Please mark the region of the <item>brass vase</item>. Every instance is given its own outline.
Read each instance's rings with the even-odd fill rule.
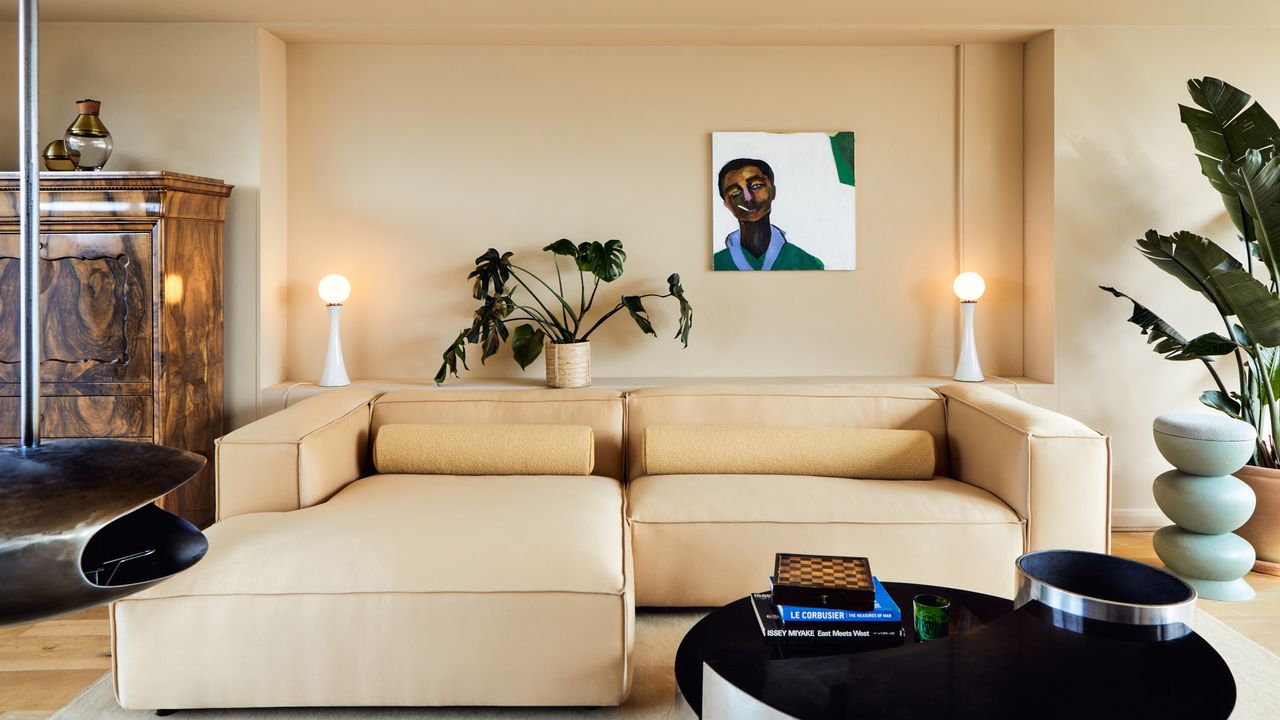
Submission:
[[[100,101],[88,99],[76,102],[79,115],[67,129],[63,139],[68,154],[78,170],[101,170],[105,165],[112,152],[112,139],[111,135],[99,117],[101,105]]]
[[[63,139],[58,139],[49,143],[42,152],[43,163],[47,171],[72,171],[77,168],[68,153]]]

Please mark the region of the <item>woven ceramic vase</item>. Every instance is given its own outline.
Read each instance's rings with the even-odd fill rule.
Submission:
[[[1254,591],[1242,577],[1254,566],[1255,551],[1248,542],[1233,532],[1247,521],[1254,511],[1256,500],[1253,490],[1245,483],[1232,475],[1248,461],[1254,450],[1257,432],[1247,423],[1218,415],[1174,413],[1159,416],[1152,425],[1158,451],[1177,469],[1162,473],[1154,482],[1153,493],[1158,506],[1176,524],[1159,529],[1152,538],[1155,551],[1168,568],[1194,587],[1201,597],[1217,600],[1244,600],[1254,596]]]
[[[553,388],[570,388],[585,387],[591,385],[590,354],[590,342],[582,342],[561,344],[548,342],[543,346],[546,364],[546,378],[547,386]]]

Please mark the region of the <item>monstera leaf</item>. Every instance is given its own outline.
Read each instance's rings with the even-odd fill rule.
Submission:
[[[512,255],[511,251],[499,254],[496,249],[491,248],[475,260],[476,267],[467,277],[473,279],[473,298],[482,299],[489,295],[492,287],[492,294],[501,294],[504,290],[511,274],[509,259]]]
[[[1268,159],[1259,151],[1250,149],[1238,163],[1228,160],[1223,160],[1222,167],[1224,177],[1238,195],[1238,199],[1246,212],[1254,233],[1254,244],[1246,243],[1252,252],[1255,248],[1258,256],[1267,266],[1273,281],[1280,281],[1280,265],[1277,261],[1280,257],[1280,157],[1273,155]]]
[[[469,331],[466,341],[480,344],[482,349],[481,360],[482,365],[490,357],[498,352],[500,342],[507,339],[509,332],[503,321],[514,308],[514,303],[508,295],[494,295],[486,297],[481,305],[474,313],[472,326]]]
[[[585,252],[579,246],[579,268],[590,272],[599,279],[607,283],[612,282],[623,275],[623,264],[627,257],[621,242],[617,240],[610,240],[603,244],[597,241],[590,243]],[[582,267],[584,259],[588,267]]]
[[[578,246],[568,239],[561,239],[542,248],[546,252],[551,252],[556,255],[565,256],[576,259],[579,253]]]
[[[656,332],[653,327],[650,319],[642,303],[642,299],[638,296],[622,296],[621,302],[637,325],[644,333],[656,336]]]
[[[1259,103],[1252,103],[1248,94],[1216,78],[1206,77],[1188,82],[1188,90],[1198,109],[1179,105],[1181,118],[1191,134],[1203,175],[1221,196],[1225,209],[1248,243],[1256,241],[1251,221],[1244,209],[1240,196],[1224,176],[1223,163],[1239,163],[1250,149],[1269,153],[1280,133],[1280,128]]]
[[[1215,333],[1208,333],[1197,337],[1189,341],[1167,322],[1143,305],[1126,294],[1112,287],[1098,286],[1103,290],[1118,298],[1124,298],[1131,302],[1133,310],[1127,321],[1141,328],[1141,334],[1147,336],[1147,344],[1153,345],[1152,350],[1162,355],[1167,359],[1178,361],[1199,360],[1212,362],[1212,357],[1225,355],[1234,351],[1237,346],[1235,342]]]
[[[525,369],[537,359],[542,352],[546,335],[541,328],[536,328],[529,324],[524,324],[515,328],[512,334],[511,342],[513,357],[521,369]]]
[[[687,347],[689,334],[692,326],[693,314],[691,305],[685,297],[679,274],[673,274],[668,277],[669,293],[678,300],[680,311],[680,319],[678,329],[675,338],[681,340],[683,347]]]
[[[434,379],[437,385],[443,384],[450,372],[457,378],[457,367],[460,361],[464,369],[468,369],[465,358],[465,347],[470,329],[463,329],[450,346],[442,354],[443,362]]]

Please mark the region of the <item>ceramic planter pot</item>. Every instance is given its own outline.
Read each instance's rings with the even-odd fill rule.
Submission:
[[[547,342],[544,346],[544,353],[546,364],[546,378],[547,386],[553,388],[570,388],[585,387],[591,385],[590,354],[590,342],[583,342],[560,344]]]
[[[1234,474],[1253,489],[1257,499],[1256,509],[1251,519],[1235,532],[1250,542],[1256,551],[1257,561],[1253,571],[1280,576],[1280,470],[1250,466],[1246,466]]]

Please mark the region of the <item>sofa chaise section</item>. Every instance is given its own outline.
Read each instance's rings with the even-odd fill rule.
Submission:
[[[382,421],[552,423],[572,414],[578,424],[621,425],[622,399],[617,393],[478,393],[450,392],[396,393],[380,398],[344,390],[309,400],[230,434],[218,446],[223,471],[235,467],[238,476],[220,484],[221,520],[207,530],[210,552],[193,570],[112,606],[116,698],[127,708],[408,705],[617,705],[629,692],[634,626],[634,606],[623,488],[619,478],[599,475],[539,476],[361,475],[367,467],[367,438],[375,437]],[[323,478],[313,458],[336,447],[355,455],[339,466],[356,477],[341,477],[330,465]],[[609,452],[604,465],[622,471],[621,434],[614,432],[596,450]]]

